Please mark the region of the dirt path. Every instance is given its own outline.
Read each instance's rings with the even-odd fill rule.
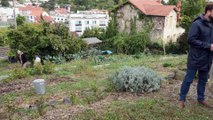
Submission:
[[[137,99],[138,97],[139,96],[128,93],[112,93],[102,100],[96,102],[88,105],[82,106],[84,105],[76,105],[69,108],[62,108],[56,109],[49,111],[43,116],[38,119],[39,120],[67,120],[74,119],[77,114],[89,109],[94,110],[100,112],[101,112],[104,107],[109,105],[115,100],[123,100],[127,101],[132,100],[132,101]]]

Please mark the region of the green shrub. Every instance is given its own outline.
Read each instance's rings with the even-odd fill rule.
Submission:
[[[43,66],[43,73],[46,74],[50,74],[54,72],[55,65],[49,61],[47,63],[46,61],[44,65]]]
[[[111,38],[106,40],[107,41],[103,41],[103,46],[101,46],[105,49],[108,49],[113,51],[115,53],[132,54],[134,54],[144,52],[145,48],[149,42],[150,40],[149,35],[146,31],[142,31],[142,32],[134,34],[131,34],[129,35],[125,33],[119,34]]]
[[[44,65],[38,64],[35,65],[31,68],[26,69],[27,73],[31,75],[37,75],[46,74],[50,74],[54,72],[54,67],[56,66],[52,63],[48,61],[47,63],[46,61]]]
[[[54,56],[47,55],[46,57],[45,55],[45,60],[50,61],[53,63],[57,64],[61,64],[66,62],[65,56],[64,58],[62,55]]]
[[[61,54],[72,54],[77,53],[83,50],[87,50],[87,44],[81,39],[72,37],[69,32],[68,27],[61,23],[50,24],[45,22],[41,24],[34,24],[26,23],[22,25],[21,25],[17,27],[19,28],[8,31],[6,36],[8,40],[7,41],[12,53],[16,55],[16,51],[19,50],[23,51],[26,55],[28,61],[33,61],[34,57],[35,54],[39,54],[42,57],[49,55],[53,56],[57,56]],[[0,38],[1,40],[1,36],[0,34]]]
[[[163,49],[163,45],[159,43],[155,42],[150,42],[146,47],[148,48],[146,52],[146,53],[157,54],[159,55],[160,53],[162,55],[164,50]]]
[[[153,70],[143,67],[126,67],[120,70],[120,71],[115,73],[110,79],[113,83],[116,90],[122,91],[135,92],[142,92],[142,93],[146,92],[150,92],[155,91],[160,89],[161,82],[162,78],[156,74]]]
[[[33,68],[34,74],[39,75],[43,74],[43,66],[41,64],[37,64],[36,66],[35,64]]]
[[[183,34],[177,38],[177,42],[175,43],[173,43],[171,42],[166,45],[166,53],[169,54],[186,54],[189,47],[187,41],[187,37],[188,33],[185,33]]]
[[[171,67],[175,66],[171,63],[165,62],[167,63],[163,63],[163,67]]]
[[[18,79],[25,78],[27,75],[26,71],[24,71],[26,70],[21,67],[17,67],[12,71],[11,78],[12,79]]]

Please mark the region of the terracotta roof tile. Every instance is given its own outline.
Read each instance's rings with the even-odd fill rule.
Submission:
[[[53,21],[52,17],[48,16],[43,16],[44,21],[48,22],[52,22]],[[36,16],[35,19],[38,23],[39,22],[41,21],[41,16]]]
[[[134,5],[134,6],[140,10],[145,14],[147,15],[160,16],[166,16],[176,7],[174,6],[168,5],[164,5],[158,2],[156,1],[158,0],[129,0],[130,3]]]
[[[56,12],[60,14],[68,14],[68,10],[64,8],[56,8],[55,11]]]
[[[145,5],[144,7],[146,11],[146,15],[162,16],[166,16],[170,14],[169,13],[173,10],[174,10],[175,6],[171,6],[157,5]]]
[[[35,21],[38,22],[41,20],[41,16],[45,11],[44,12],[43,8],[34,6],[28,6],[24,7],[20,7],[19,10],[22,11],[30,11],[29,14],[30,15],[35,17]],[[49,16],[43,16],[44,20],[48,22],[51,22],[52,20],[53,19]]]

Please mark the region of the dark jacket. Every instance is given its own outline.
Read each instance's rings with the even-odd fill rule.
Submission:
[[[22,67],[27,61],[27,59],[25,54],[24,53],[21,55],[21,59],[18,54],[17,56],[19,57],[17,57],[20,63],[21,63],[22,60]]]
[[[188,61],[187,65],[188,69],[203,70],[207,71],[210,69],[212,61],[212,53],[210,49],[213,42],[213,24],[212,22],[208,22],[204,17],[203,14],[202,14],[194,20],[191,26],[188,36],[188,44],[190,45],[188,57]]]

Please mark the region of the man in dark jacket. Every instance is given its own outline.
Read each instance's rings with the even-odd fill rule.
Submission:
[[[213,4],[208,4],[205,9],[205,14],[202,14],[196,18],[193,22],[189,31],[188,38],[188,43],[190,47],[189,49],[187,65],[187,69],[185,78],[181,86],[179,100],[179,105],[180,109],[185,107],[184,103],[186,99],[186,96],[189,90],[191,83],[192,83],[197,71],[198,71],[199,80],[198,81],[197,89],[198,103],[207,107],[213,107],[207,103],[205,99],[205,89],[208,78],[209,69],[210,69],[212,63],[213,53],[212,54],[213,48]]]

